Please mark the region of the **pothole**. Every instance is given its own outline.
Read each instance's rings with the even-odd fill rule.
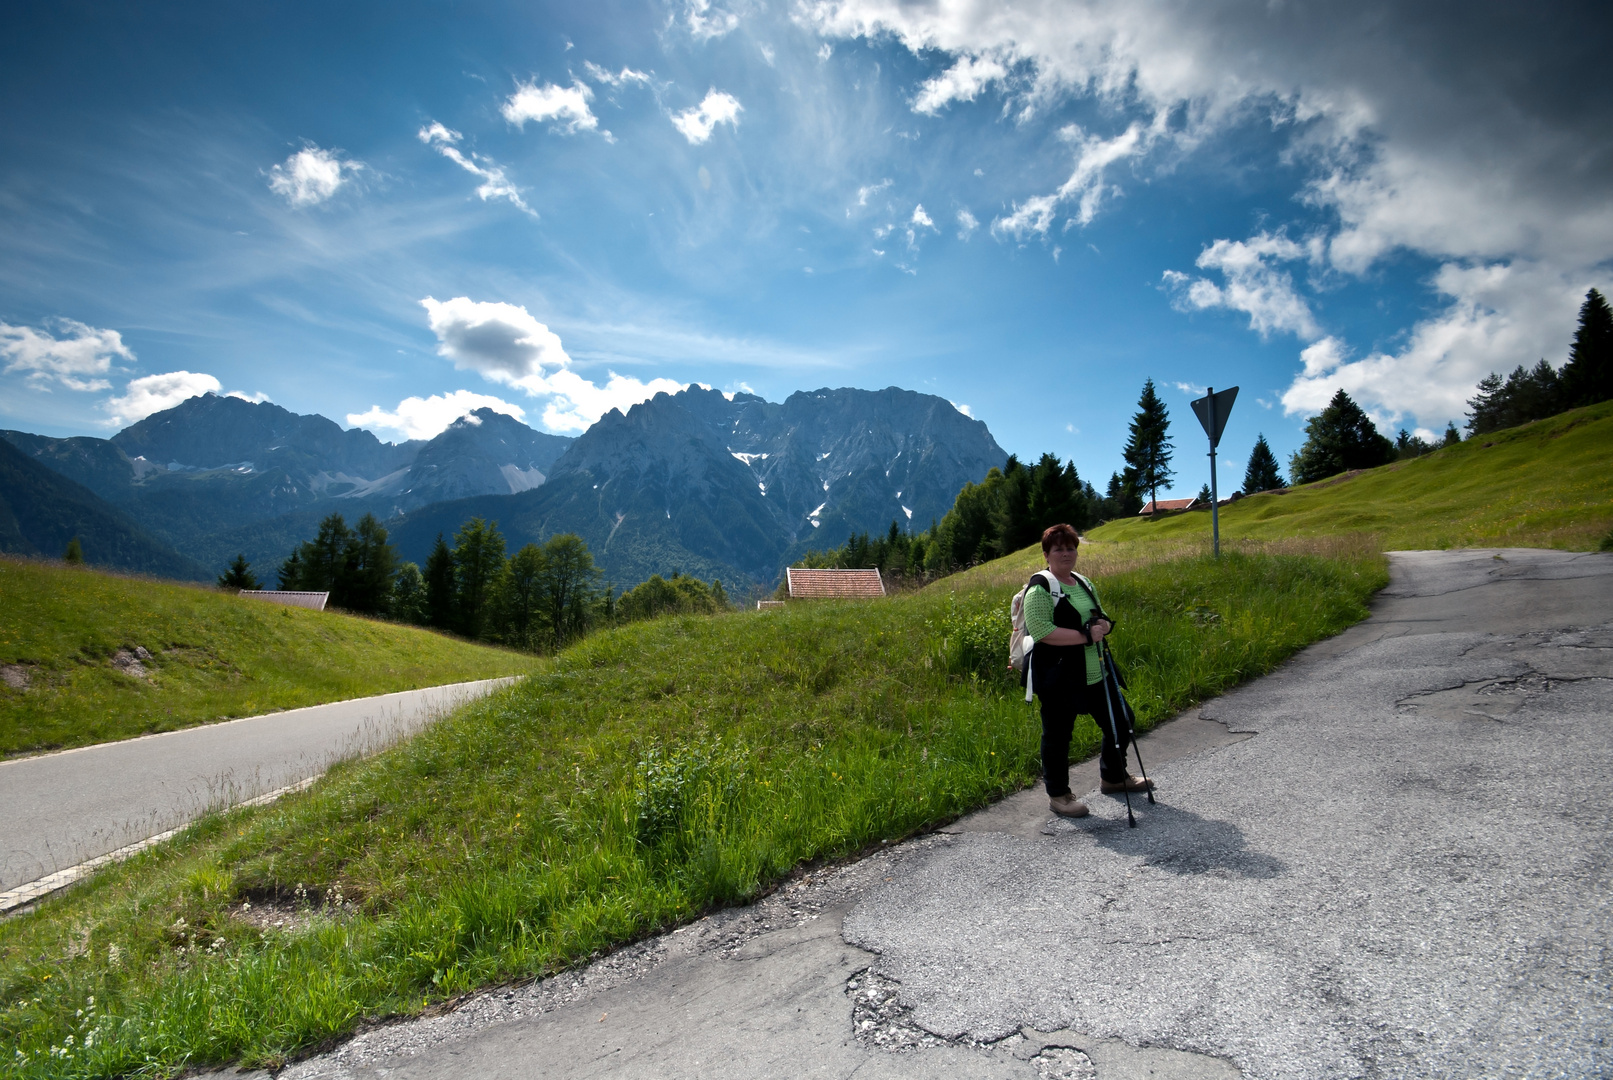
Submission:
[[[869,968],[847,981],[846,992],[853,1000],[852,1020],[854,1033],[859,1042],[893,1052],[903,1052],[929,1047],[944,1045],[947,1041],[914,1024],[910,1018],[911,1010],[898,1002],[900,983],[876,974]]]
[[[1069,1047],[1046,1047],[1031,1060],[1041,1080],[1098,1080],[1096,1066],[1085,1052]]]

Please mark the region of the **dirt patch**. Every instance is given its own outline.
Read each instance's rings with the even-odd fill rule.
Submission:
[[[133,650],[121,648],[114,653],[110,662],[113,667],[127,675],[143,679],[150,679],[150,674],[142,662],[153,660],[151,653],[142,646],[135,646]]]
[[[0,664],[0,682],[13,689],[21,691],[29,689],[32,679],[32,672],[30,667],[19,664]]]

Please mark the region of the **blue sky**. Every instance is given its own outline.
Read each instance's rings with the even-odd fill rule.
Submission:
[[[1284,460],[1303,441],[1303,421],[1343,386],[1386,427],[1441,432],[1486,372],[1565,357],[1584,290],[1613,284],[1613,117],[1608,116],[1607,9],[1465,5],[1458,23],[1441,8],[1240,3],[681,0],[633,4],[11,5],[0,66],[0,425],[50,434],[105,434],[202,389],[239,393],[399,438],[432,435],[467,408],[491,403],[541,428],[574,435],[603,411],[691,381],[778,399],[817,386],[906,387],[942,395],[984,421],[1009,452],[1067,456],[1100,488],[1114,468],[1143,379],[1153,377],[1171,410],[1182,494],[1206,480],[1203,439],[1186,404],[1207,384],[1242,387],[1222,448],[1223,488],[1234,487],[1258,431]]]

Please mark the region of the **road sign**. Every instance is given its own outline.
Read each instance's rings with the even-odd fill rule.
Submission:
[[[1215,555],[1219,556],[1218,494],[1216,472],[1216,450],[1238,391],[1237,386],[1216,393],[1212,387],[1208,387],[1206,397],[1192,401],[1191,406],[1209,438],[1211,509],[1213,548]]]
[[[1238,392],[1237,386],[1216,393],[1212,391],[1206,397],[1192,401],[1191,407],[1208,435],[1213,449],[1218,445],[1229,415]]]

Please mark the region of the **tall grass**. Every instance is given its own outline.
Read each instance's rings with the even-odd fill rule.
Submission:
[[[534,660],[523,654],[457,640],[433,632],[340,614],[284,607],[221,593],[211,588],[120,576],[85,568],[0,558],[0,663],[25,676],[26,689],[0,682],[0,756],[85,745],[238,717],[369,695],[531,671]],[[129,674],[110,663],[118,650],[146,649],[144,678]]]
[[[796,604],[782,611],[668,619],[610,630],[562,653],[516,687],[469,706],[398,748],[335,770],[308,791],[271,806],[211,816],[171,842],[84,883],[34,913],[0,926],[0,1069],[19,1076],[106,1076],[228,1061],[273,1066],[372,1017],[410,1013],[477,987],[551,973],[613,946],[759,895],[804,862],[842,857],[947,821],[1029,783],[1037,775],[1037,718],[1005,673],[1008,566],[884,602]],[[1097,576],[1104,603],[1118,618],[1115,645],[1144,723],[1152,723],[1365,616],[1368,597],[1387,580],[1381,557],[1236,552],[1218,561],[1196,554]],[[1077,750],[1094,750],[1098,732],[1088,727]]]

